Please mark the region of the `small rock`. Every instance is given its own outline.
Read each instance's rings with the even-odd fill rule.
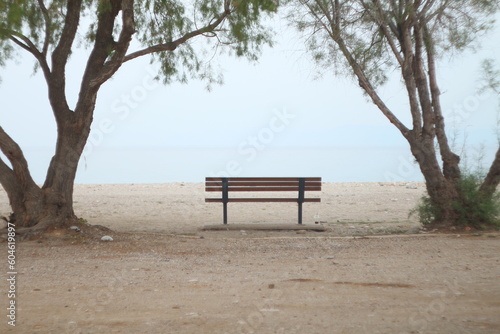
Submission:
[[[108,235],[104,236],[101,238],[101,241],[113,241],[113,238],[110,236],[106,236]]]
[[[268,285],[269,290],[270,289],[274,289],[275,288],[275,284],[272,283]]]
[[[81,231],[79,227],[77,226],[71,226],[70,229],[75,231],[80,232]]]

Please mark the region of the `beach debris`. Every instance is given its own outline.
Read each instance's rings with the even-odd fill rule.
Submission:
[[[101,240],[102,241],[113,241],[113,238],[110,236],[106,235],[102,237]]]
[[[77,226],[71,226],[70,229],[76,231],[76,232],[80,232],[82,230]]]

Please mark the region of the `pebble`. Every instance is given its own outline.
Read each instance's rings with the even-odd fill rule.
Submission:
[[[101,241],[113,241],[113,238],[110,236],[106,236],[108,235],[104,236],[101,238]]]

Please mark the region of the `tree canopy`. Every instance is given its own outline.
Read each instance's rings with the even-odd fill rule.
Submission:
[[[237,56],[242,56],[255,61],[263,45],[271,44],[272,34],[268,27],[264,27],[261,20],[264,13],[274,13],[277,9],[277,3],[272,0],[245,0],[241,1],[221,0],[199,1],[157,0],[132,1],[96,0],[63,1],[59,0],[48,1],[38,0],[8,0],[0,2],[0,64],[4,65],[7,60],[15,57],[19,47],[34,56],[37,61],[37,67],[47,71],[54,63],[54,59],[64,54],[63,50],[71,48],[75,40],[79,46],[90,48],[103,33],[108,34],[101,43],[109,43],[107,60],[110,64],[119,60],[125,62],[141,56],[151,55],[154,61],[161,63],[161,70],[159,74],[166,83],[172,80],[186,81],[189,76],[212,80],[217,78],[208,66],[204,66],[200,58],[203,54],[195,51],[191,39],[200,35],[204,36],[210,49],[204,51],[213,53],[219,50],[229,50]],[[99,25],[99,18],[107,15],[110,26]],[[128,39],[127,28],[133,37],[130,49],[124,50]],[[121,12],[121,20],[113,20]]]
[[[404,53],[413,52],[417,41],[409,39],[417,29],[423,28],[417,32],[422,35],[420,48],[432,49],[432,54],[435,59],[478,46],[480,42],[479,36],[492,28],[495,22],[494,15],[500,8],[499,2],[495,0],[420,0],[410,1],[392,0],[388,1],[374,0],[298,0],[289,2],[290,9],[288,17],[293,23],[307,38],[307,45],[315,60],[320,66],[332,68],[339,73],[355,76],[351,66],[354,62],[360,66],[366,76],[375,87],[386,82],[388,73],[392,73],[403,65]],[[349,48],[348,58],[343,51],[344,46]],[[335,41],[341,41],[340,45]]]

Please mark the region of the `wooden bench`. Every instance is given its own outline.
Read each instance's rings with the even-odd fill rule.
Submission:
[[[214,203],[223,203],[223,224],[227,224],[227,203],[232,202],[294,202],[298,203],[298,224],[302,224],[302,204],[305,202],[319,202],[322,200],[317,197],[309,198],[305,197],[305,191],[321,191],[321,177],[206,177],[205,184],[205,192],[221,192],[221,198],[205,198],[205,202]],[[240,197],[236,198],[228,196],[230,192],[297,192],[297,197]]]

